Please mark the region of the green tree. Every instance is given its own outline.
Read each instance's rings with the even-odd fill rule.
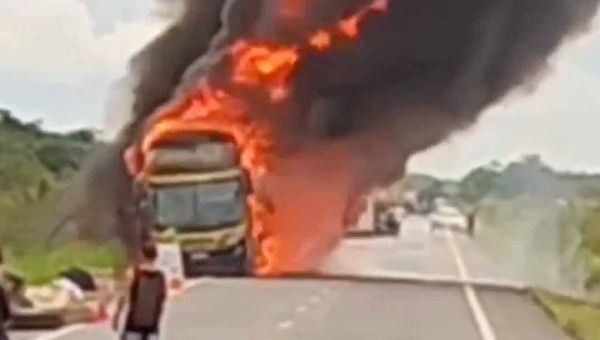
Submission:
[[[56,133],[43,130],[41,121],[24,122],[7,110],[0,109],[0,243],[15,250],[30,248],[44,239],[47,229],[51,229],[54,219],[59,219],[63,209],[61,189],[66,187],[74,174],[81,166],[86,156],[95,145],[93,130],[81,130],[65,133]]]
[[[435,208],[434,203],[435,199],[441,196],[445,196],[444,188],[444,184],[441,180],[436,180],[429,185],[423,190],[418,194],[418,202],[421,207],[423,207],[424,213],[430,213]]]
[[[467,228],[470,235],[474,235],[477,216],[480,209],[481,202],[496,186],[500,174],[497,170],[497,166],[493,164],[492,165],[476,168],[464,177],[459,186],[459,197],[462,202],[467,205]]]
[[[471,206],[475,206],[489,194],[495,187],[500,176],[500,173],[493,168],[486,166],[484,167],[480,167],[473,170],[462,179],[459,186],[460,187],[459,194],[460,199],[465,203]]]
[[[596,256],[600,256],[600,208],[591,208],[586,215],[584,222],[582,226],[582,243],[584,247],[592,252]]]
[[[73,154],[70,148],[59,141],[47,141],[41,143],[38,147],[35,152],[41,163],[49,170],[55,174],[59,174],[62,169],[67,168],[77,169],[78,164],[77,154]]]
[[[95,134],[93,130],[85,129],[81,129],[83,130],[78,130],[70,132],[65,135],[65,137],[73,141],[87,144],[91,144],[95,142]]]

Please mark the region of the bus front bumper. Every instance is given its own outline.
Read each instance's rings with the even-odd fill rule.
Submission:
[[[238,244],[236,246],[209,252],[184,252],[183,257],[186,276],[217,275],[241,275],[246,274],[247,255],[243,245]]]

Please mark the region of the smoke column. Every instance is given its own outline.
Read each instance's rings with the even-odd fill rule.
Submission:
[[[252,119],[270,122],[277,136],[277,155],[272,176],[262,184],[277,206],[278,220],[288,221],[279,232],[286,245],[279,252],[289,270],[305,270],[314,267],[325,252],[333,248],[342,231],[343,216],[356,197],[366,193],[375,186],[390,184],[403,176],[406,162],[410,156],[443,141],[452,133],[470,127],[485,109],[501,100],[514,89],[537,84],[548,67],[548,59],[565,41],[586,30],[597,11],[599,0],[390,0],[386,13],[366,17],[355,40],[318,53],[310,50],[301,51],[301,62],[291,80],[292,93],[283,112],[253,110]],[[241,38],[279,43],[298,43],[314,30],[332,25],[370,2],[363,0],[187,0],[181,16],[172,26],[131,60],[130,71],[136,81],[131,119],[104,158],[89,175],[87,189],[90,201],[100,198],[115,203],[102,206],[109,213],[130,201],[131,193],[127,193],[128,178],[120,155],[126,146],[140,138],[150,117],[160,115],[161,107],[174,105],[194,91],[208,78],[218,83],[229,70],[223,56],[226,48],[234,41]]]

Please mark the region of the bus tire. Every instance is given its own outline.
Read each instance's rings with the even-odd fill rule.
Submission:
[[[253,240],[249,237],[244,240],[243,245],[244,245],[243,249],[244,249],[242,257],[242,267],[243,267],[242,271],[244,276],[253,276],[254,272],[254,257],[256,253],[256,247]]]

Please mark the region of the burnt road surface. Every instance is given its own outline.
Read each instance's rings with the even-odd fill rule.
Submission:
[[[174,298],[168,306],[162,340],[216,339],[221,340],[360,340],[368,339],[449,340],[569,340],[531,300],[516,279],[504,275],[503,269],[489,262],[477,242],[459,233],[441,230],[431,234],[426,219],[412,217],[404,221],[402,235],[398,238],[346,240],[340,249],[324,267],[323,271],[334,275],[323,279],[289,279],[275,280],[203,278],[189,282],[184,293]],[[10,333],[13,340],[101,340],[115,339],[115,335],[104,325],[86,325],[71,327],[48,333]],[[351,276],[364,279],[350,281]]]

